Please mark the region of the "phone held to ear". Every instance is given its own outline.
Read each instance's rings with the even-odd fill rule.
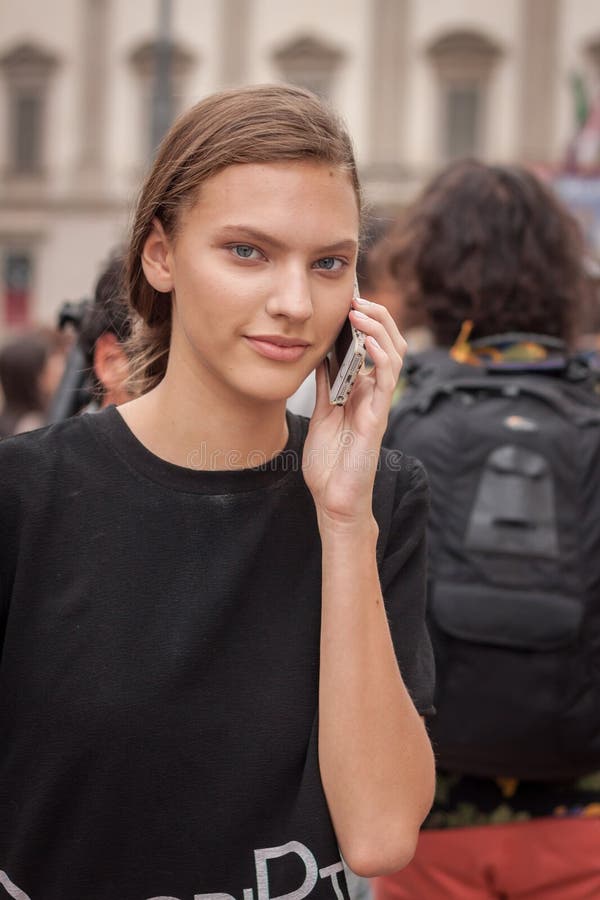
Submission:
[[[330,403],[334,405],[344,406],[366,357],[365,335],[353,326],[349,318],[347,317],[333,347],[327,355],[327,368],[329,377]],[[358,285],[355,278],[354,291],[354,299],[359,297]]]

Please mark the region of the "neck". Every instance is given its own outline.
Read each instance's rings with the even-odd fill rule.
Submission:
[[[227,396],[217,388],[174,377],[174,373],[169,369],[160,384],[146,394],[120,407],[119,411],[135,435],[146,448],[162,459],[184,467],[203,469],[239,469],[253,467],[272,458],[284,448],[287,440],[287,425],[285,417],[285,399],[263,404],[240,396]]]
[[[121,388],[116,390],[105,390],[100,401],[100,408],[103,409],[111,405],[119,406],[126,403],[132,399],[132,395],[126,390]]]

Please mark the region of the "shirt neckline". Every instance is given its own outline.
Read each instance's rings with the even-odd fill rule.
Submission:
[[[163,460],[147,449],[131,430],[115,406],[111,405],[101,412],[83,415],[90,427],[100,435],[131,469],[149,479],[172,489],[188,492],[220,494],[252,491],[261,489],[280,481],[292,473],[301,471],[303,439],[308,425],[307,420],[287,411],[288,440],[283,450],[270,460],[263,461],[257,456],[258,465],[251,468],[228,468],[213,470],[198,467],[202,465],[201,450],[193,451],[197,467],[185,467]]]

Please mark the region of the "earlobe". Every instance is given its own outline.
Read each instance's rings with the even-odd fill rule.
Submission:
[[[154,218],[151,229],[143,248],[141,260],[145,276],[151,286],[161,293],[169,293],[174,287],[171,269],[170,243],[162,225],[158,218]]]

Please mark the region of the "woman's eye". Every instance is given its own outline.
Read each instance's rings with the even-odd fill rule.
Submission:
[[[239,244],[241,245],[235,245],[231,248],[233,252],[238,258],[243,259],[256,259],[260,258],[260,254],[254,247],[247,245]]]
[[[336,271],[340,269],[344,264],[342,260],[336,257],[326,257],[318,260],[315,264],[317,268],[327,271]]]

